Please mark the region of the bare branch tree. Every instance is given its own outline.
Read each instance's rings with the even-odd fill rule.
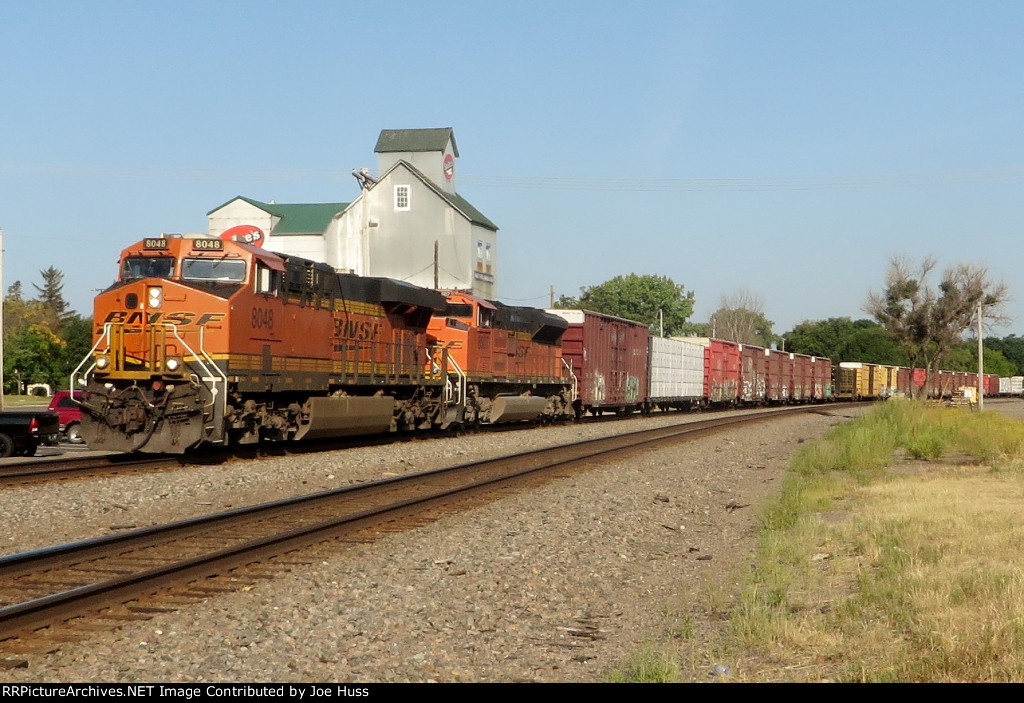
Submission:
[[[962,340],[963,333],[976,323],[978,314],[993,323],[1007,320],[1001,308],[1008,298],[1008,285],[1004,282],[990,282],[986,267],[970,264],[959,264],[945,270],[937,287],[930,286],[929,279],[936,266],[935,258],[928,257],[914,270],[905,258],[898,257],[891,260],[883,291],[870,291],[864,310],[871,315],[891,333],[894,340],[905,350],[913,368],[925,367],[929,379],[949,350]]]
[[[745,344],[769,346],[776,338],[772,330],[773,322],[766,318],[763,301],[760,296],[746,289],[740,289],[720,297],[719,309],[712,315],[711,322],[716,337]]]

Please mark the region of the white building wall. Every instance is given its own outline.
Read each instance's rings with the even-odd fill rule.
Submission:
[[[250,225],[258,227],[266,234],[270,232],[280,219],[261,209],[241,199],[236,199],[208,216],[209,235],[216,237],[231,227],[242,225]]]
[[[450,139],[442,152],[434,151],[412,152],[388,152],[378,153],[378,174],[384,174],[400,161],[404,161],[412,165],[445,192],[456,194],[456,171],[454,166],[456,160]],[[446,178],[444,171],[444,161],[451,156],[452,172],[451,178]]]

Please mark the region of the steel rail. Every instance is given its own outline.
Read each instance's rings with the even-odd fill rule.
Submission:
[[[794,413],[821,412],[820,407],[802,406],[766,412],[721,417],[616,435],[397,477],[232,510],[164,525],[16,554],[0,558],[0,595],[38,591],[40,585],[63,584],[60,591],[49,592],[0,608],[0,640],[103,607],[124,603],[171,585],[211,576],[336,536],[339,530],[360,529],[483,491],[490,491],[541,471],[592,461],[612,454],[650,448],[659,444]],[[118,574],[105,580],[83,580],[83,574]],[[144,562],[149,568],[140,569],[131,563]]]

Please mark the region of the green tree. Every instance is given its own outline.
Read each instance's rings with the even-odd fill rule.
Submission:
[[[986,337],[985,342],[985,349],[991,348],[1002,353],[1014,366],[1014,372],[1008,375],[1024,375],[1024,338],[1012,334],[1002,339]]]
[[[955,371],[978,372],[977,340],[965,342],[952,348],[943,365],[945,369]],[[984,350],[984,372],[988,374],[995,374],[999,376],[1015,376],[1015,365],[1007,359],[1001,352],[990,348],[986,344]]]
[[[71,373],[87,355],[92,348],[93,340],[92,319],[74,315],[64,325],[60,335],[65,344],[63,351],[61,367],[62,371],[62,378],[60,387],[66,387]]]
[[[859,361],[878,364],[907,365],[907,357],[884,328],[873,320],[863,319],[854,321],[847,316],[819,321],[804,321],[783,335],[786,349],[797,353],[826,357],[836,361]]]
[[[4,301],[4,339],[5,343],[4,366],[5,376],[13,385],[19,379],[24,382],[44,382],[61,388],[66,387],[70,373],[88,353],[92,344],[92,320],[83,318],[73,311],[63,297],[63,273],[52,267],[40,272],[43,280],[43,286],[33,285],[39,294],[36,300],[25,300],[20,280],[14,282],[8,289]]]
[[[687,318],[693,313],[694,295],[667,277],[654,275],[639,275],[632,273],[627,276],[618,276],[596,286],[581,288],[581,295],[577,298],[562,296],[555,307],[571,309],[581,308],[645,323],[656,333],[663,324],[665,334],[670,336],[683,333]]]
[[[67,383],[64,371],[64,362],[66,343],[44,324],[33,324],[5,340],[4,355],[4,371],[5,379],[13,380],[18,379],[25,383],[48,383],[54,387],[66,387]]]

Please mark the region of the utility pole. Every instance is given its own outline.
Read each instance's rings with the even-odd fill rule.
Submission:
[[[439,240],[435,240],[433,251],[433,286],[435,290],[439,290]]]
[[[552,283],[549,288],[549,308],[551,309],[555,308],[555,287]]]
[[[983,312],[983,305],[979,303],[977,317],[978,331],[978,408],[979,412],[983,410],[984,384],[983,339],[983,324],[982,320]]]

